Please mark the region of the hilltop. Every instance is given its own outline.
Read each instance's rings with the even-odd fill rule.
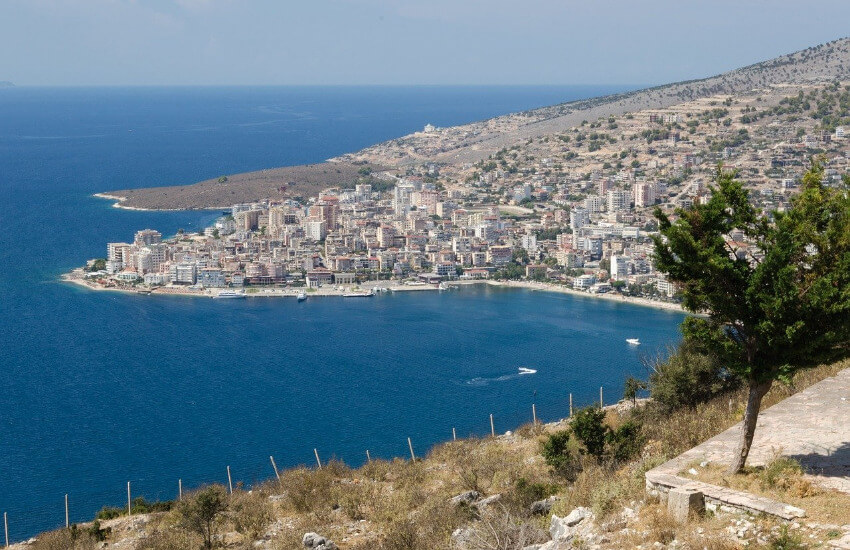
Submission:
[[[575,131],[590,122],[630,116],[685,104],[694,104],[706,98],[736,99],[747,96],[774,99],[775,105],[784,97],[804,88],[850,80],[850,37],[837,40],[704,79],[675,83],[637,91],[566,103],[498,117],[466,125],[419,132],[332,159],[328,163],[266,170],[208,180],[191,185],[147,188],[104,192],[103,196],[118,198],[120,206],[150,209],[188,209],[213,208],[266,199],[316,196],[321,188],[353,186],[363,165],[368,164],[403,175],[424,165],[460,170],[466,166],[487,159],[501,150],[523,144],[527,141]],[[772,121],[757,121],[751,125],[760,126]]]

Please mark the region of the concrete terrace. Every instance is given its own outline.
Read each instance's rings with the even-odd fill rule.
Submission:
[[[822,487],[834,489],[850,494],[850,369],[845,369],[832,378],[826,379],[772,406],[760,414],[748,464],[752,466],[764,465],[778,453],[798,460],[804,468],[809,479]],[[648,485],[664,490],[694,481],[677,476],[691,464],[705,461],[717,464],[727,464],[734,450],[740,425],[733,427],[646,473]],[[749,495],[750,500],[739,501],[748,494],[736,491],[734,497],[739,502],[727,502],[735,506],[782,516],[782,503],[760,501],[769,500]],[[730,490],[716,487],[719,501],[727,501],[722,495]],[[708,486],[707,498],[713,486]],[[791,510],[789,516],[797,515]]]

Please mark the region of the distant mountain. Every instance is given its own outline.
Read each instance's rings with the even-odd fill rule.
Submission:
[[[16,86],[10,81],[0,81],[0,88],[10,88]]]

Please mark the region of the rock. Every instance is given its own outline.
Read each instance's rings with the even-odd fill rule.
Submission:
[[[554,541],[570,541],[575,534],[573,528],[592,514],[589,509],[582,507],[578,507],[571,512],[568,516],[561,518],[556,515],[552,516],[550,527],[550,535]]]
[[[459,504],[463,503],[467,504],[471,504],[478,500],[481,496],[480,492],[472,490],[462,493],[451,498],[450,501],[453,504]]]
[[[584,520],[592,515],[592,513],[590,509],[583,507],[577,507],[567,516],[564,519],[568,526],[572,527],[578,524]]]
[[[689,474],[695,476],[697,476],[699,473],[696,469],[692,468],[691,467],[688,471]]]
[[[339,550],[335,543],[314,532],[307,532],[302,539],[303,547],[314,550]]]
[[[477,501],[474,503],[476,507],[482,508],[486,507],[491,504],[497,502],[501,499],[501,494],[496,494]]]
[[[693,488],[683,486],[669,490],[668,498],[668,511],[677,523],[686,523],[690,517],[703,514],[705,510],[705,499],[703,493]]]
[[[459,528],[451,533],[451,539],[456,548],[463,549],[468,547],[469,541],[473,539],[474,532],[472,529],[466,528]]]
[[[553,540],[546,543],[542,545],[535,545],[527,548],[537,548],[537,550],[573,550],[573,546],[570,542],[558,541]]]
[[[555,497],[550,497],[545,499],[533,502],[529,508],[531,514],[536,515],[546,515],[550,513],[552,507],[557,500]]]

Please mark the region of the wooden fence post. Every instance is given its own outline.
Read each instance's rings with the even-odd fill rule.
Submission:
[[[277,480],[280,481],[280,477],[279,472],[274,459],[270,454],[270,460],[274,470],[275,474]]]

